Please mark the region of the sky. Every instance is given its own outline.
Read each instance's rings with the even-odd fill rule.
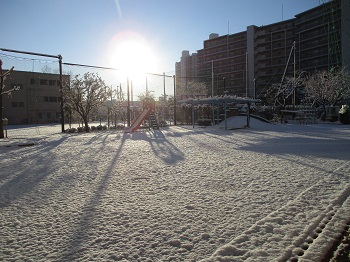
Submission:
[[[63,58],[63,62],[110,67],[121,69],[163,74],[175,75],[175,62],[180,61],[182,50],[187,50],[191,53],[203,48],[203,41],[208,39],[210,33],[217,33],[223,35],[245,31],[248,25],[261,26],[292,18],[297,14],[319,5],[328,0],[230,0],[94,0],[1,0],[0,14],[2,25],[0,40],[0,47],[10,49],[56,55],[60,54]]]

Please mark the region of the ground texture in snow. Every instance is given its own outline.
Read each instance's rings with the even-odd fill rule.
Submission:
[[[350,191],[350,128],[340,125],[273,125],[252,120],[250,129],[225,130],[219,127],[171,127],[152,132],[147,131],[130,134],[118,133],[112,131],[72,134],[60,134],[60,126],[12,129],[8,131],[10,138],[0,140],[0,260],[11,261],[114,261],[289,261],[316,261],[324,255],[350,217],[349,195]],[[229,125],[229,128],[242,127]]]

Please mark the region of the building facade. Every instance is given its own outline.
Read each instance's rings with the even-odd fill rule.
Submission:
[[[211,34],[208,40],[203,41],[203,49],[197,51],[197,81],[203,82],[208,88],[208,95],[222,95],[226,94],[256,98],[263,98],[269,86],[281,82],[283,75],[293,77],[295,71],[311,71],[336,68],[337,67],[350,67],[350,0],[333,0],[296,15],[291,19],[264,26],[248,26],[246,31],[222,36]],[[176,75],[179,80],[183,77],[181,68],[177,68]]]
[[[178,93],[185,94],[188,90],[188,85],[193,81],[197,81],[198,73],[198,62],[197,53],[190,54],[189,51],[184,50],[181,55],[180,62],[175,63],[175,74],[178,76],[182,76],[177,78],[176,79],[176,85]]]
[[[3,118],[8,118],[8,124],[36,124],[59,123],[61,118],[61,103],[62,99],[60,91],[60,74],[52,74],[31,72],[19,71],[13,71],[5,80],[5,91],[17,86],[20,90],[11,92],[9,95],[5,94],[3,96]],[[65,81],[69,81],[69,76],[64,74],[63,79]]]

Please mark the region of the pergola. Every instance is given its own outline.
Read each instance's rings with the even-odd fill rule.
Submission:
[[[194,106],[197,105],[201,105],[205,104],[213,106],[214,105],[223,105],[224,107],[225,121],[225,131],[227,128],[227,120],[226,122],[227,116],[227,104],[247,104],[247,127],[250,127],[250,109],[251,103],[259,103],[262,101],[258,99],[256,99],[246,98],[234,96],[215,96],[217,97],[199,98],[191,98],[178,101],[179,104],[188,104],[192,106],[192,123],[194,127]],[[214,114],[214,108],[213,110],[213,116]]]

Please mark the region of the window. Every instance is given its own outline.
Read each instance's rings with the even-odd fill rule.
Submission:
[[[11,102],[11,106],[14,107],[24,107],[24,102]]]
[[[59,113],[61,112],[56,112],[56,119],[59,119],[61,114]]]
[[[41,119],[43,118],[43,114],[42,113],[38,113],[38,118]]]
[[[49,111],[47,114],[47,118],[50,119],[51,117],[51,113]]]
[[[54,86],[56,84],[56,80],[49,80],[49,84],[50,86]]]
[[[57,102],[57,97],[49,97],[49,102]]]
[[[40,85],[48,85],[48,80],[46,79],[40,79]]]
[[[34,85],[35,84],[39,84],[39,79],[37,79],[31,78],[30,80],[30,84]]]

